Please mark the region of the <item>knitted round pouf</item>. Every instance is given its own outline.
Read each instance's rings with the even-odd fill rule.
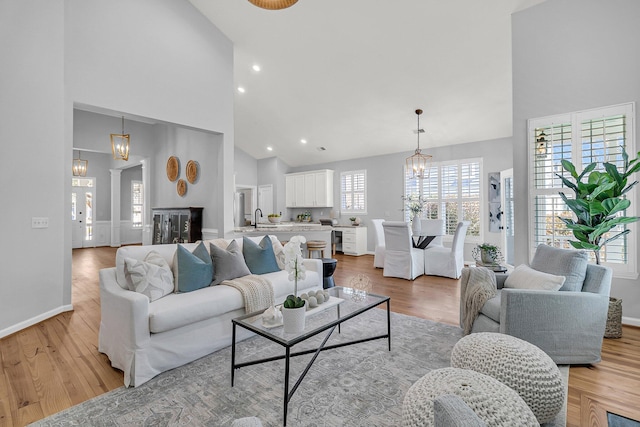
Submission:
[[[454,368],[444,368],[429,372],[410,387],[403,401],[402,416],[402,425],[406,427],[423,427],[434,426],[433,399],[440,395],[453,394],[458,396],[489,426],[503,427],[522,426],[539,426],[534,415],[526,404],[516,392],[497,380],[486,375],[470,370]]]
[[[561,409],[565,400],[565,388],[559,369],[549,356],[536,346],[518,338],[504,334],[496,333],[474,333],[464,337],[457,342],[452,351],[451,360],[451,366],[466,369],[470,369],[490,376],[500,381],[517,392],[527,404],[535,415],[539,423],[544,423],[553,420]]]

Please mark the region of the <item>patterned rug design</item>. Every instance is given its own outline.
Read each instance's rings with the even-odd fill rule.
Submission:
[[[394,426],[400,424],[403,398],[409,387],[418,379],[431,370],[449,366],[451,350],[463,333],[460,328],[404,315],[392,313],[392,350],[388,351],[387,340],[377,340],[322,352],[289,403],[288,426]],[[234,419],[249,416],[258,416],[265,426],[282,426],[284,360],[246,367],[236,371],[235,387],[230,386],[230,346],[189,364],[164,373],[137,388],[119,388],[33,424],[39,426],[229,426]],[[338,343],[386,332],[386,310],[374,309],[343,324],[341,334],[334,333],[328,343]],[[245,361],[284,353],[284,349],[257,335],[237,344],[236,353],[238,360]],[[311,355],[292,358],[290,387],[294,384]],[[325,336],[321,334],[295,347],[294,351],[312,348]],[[335,316],[329,310],[317,316]]]

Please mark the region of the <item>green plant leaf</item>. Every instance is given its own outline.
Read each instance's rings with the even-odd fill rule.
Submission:
[[[611,190],[616,187],[617,184],[614,182],[609,182],[609,183],[598,185],[591,193],[591,198],[592,200],[597,198],[600,194],[605,193]]]
[[[624,176],[620,174],[615,164],[609,163],[604,163],[603,165],[608,174],[617,184],[620,189],[622,189],[624,185],[622,182],[624,178]]]
[[[572,189],[577,195],[579,191],[577,186],[571,181],[561,175],[556,173],[555,175],[561,179],[564,185],[565,186],[571,189]]]
[[[578,231],[584,234],[589,234],[593,232],[595,228],[591,226],[577,223],[572,223],[574,224],[567,224],[567,228],[573,232]]]
[[[579,249],[594,250],[598,250],[599,246],[585,242],[581,242],[569,241],[569,242],[574,248]]]
[[[569,172],[574,179],[578,180],[578,175],[577,175],[575,166],[569,161],[562,158],[561,163],[564,169]]]
[[[600,241],[600,246],[603,247],[610,242],[617,239],[618,238],[628,234],[632,231],[627,229],[622,232],[615,235],[601,242]]]
[[[607,217],[615,214],[626,209],[630,206],[630,201],[626,199],[608,198],[601,203],[605,210]]]
[[[636,172],[640,171],[640,162],[638,158],[637,158],[632,161],[631,161],[629,165],[631,165],[636,162],[638,162],[629,169],[624,173],[624,177],[626,178],[632,174]],[[638,154],[640,157],[640,152]]]
[[[573,233],[574,235],[579,241],[584,242],[589,242],[588,234],[586,234],[578,230],[574,230]]]
[[[638,181],[634,181],[633,183],[629,185],[621,191],[620,195],[624,195],[626,193],[637,184],[638,184]]]
[[[583,177],[584,176],[592,171],[596,168],[597,164],[595,162],[590,164],[589,164],[577,178],[578,181],[581,181]]]

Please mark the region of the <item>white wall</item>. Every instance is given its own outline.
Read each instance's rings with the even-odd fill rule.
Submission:
[[[552,0],[512,15],[513,51],[513,91],[514,97],[513,132],[516,245],[515,254],[517,264],[528,262],[528,177],[526,137],[527,119],[594,108],[640,100],[640,59],[638,44],[640,29],[637,22],[640,15],[640,3],[636,0]],[[611,295],[623,299],[623,321],[640,325],[640,288],[637,281],[614,278]],[[640,124],[636,112],[636,149],[638,149]],[[638,227],[634,226],[631,238],[638,239]],[[640,266],[640,254],[630,254],[636,257]],[[636,188],[636,201],[640,193],[640,189]]]
[[[70,147],[65,151],[64,54],[64,4],[62,0],[0,1],[0,98],[0,146],[11,150],[13,155],[2,155],[0,171],[1,182],[0,197],[6,207],[4,211],[5,236],[7,241],[0,250],[2,277],[0,281],[0,337],[25,327],[27,319],[43,319],[70,307],[70,294],[68,261],[71,249],[63,251],[65,239],[65,220],[68,216],[69,198],[65,199],[65,190],[70,182],[72,153]],[[45,229],[31,229],[31,217],[49,217],[49,227]]]
[[[10,183],[21,177],[20,185],[2,185],[2,199],[20,205],[5,217],[18,238],[12,239],[11,249],[3,247],[2,262],[3,278],[0,284],[0,336],[6,335],[71,306],[71,223],[69,215],[74,103],[151,118],[220,134],[217,161],[217,186],[221,196],[217,207],[219,228],[226,231],[233,228],[231,203],[233,196],[233,47],[229,40],[185,0],[115,0],[107,2],[96,0],[26,0],[0,2],[0,38],[6,43],[0,43],[2,66],[0,111],[3,122],[0,128],[0,143],[13,146],[29,158],[33,173],[25,173],[18,159],[3,157],[2,182]],[[31,229],[32,216],[49,217],[48,229]]]
[[[239,148],[235,147],[234,160],[235,182],[236,185],[251,186],[257,187],[257,160]]]

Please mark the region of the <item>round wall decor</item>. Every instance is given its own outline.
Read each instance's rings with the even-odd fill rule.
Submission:
[[[184,197],[185,193],[186,195],[187,188],[187,184],[185,180],[181,179],[179,179],[177,183],[177,192],[179,196]]]
[[[172,182],[176,181],[179,175],[179,160],[176,156],[172,156],[168,159],[166,167],[166,171],[168,179]]]
[[[186,166],[186,176],[189,183],[193,184],[197,181],[198,177],[199,167],[199,163],[193,160],[189,160]]]

